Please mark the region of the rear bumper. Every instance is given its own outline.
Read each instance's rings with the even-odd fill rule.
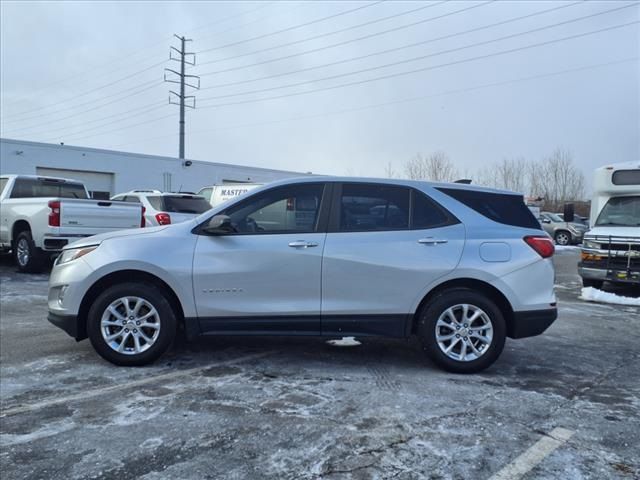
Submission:
[[[77,316],[73,315],[60,315],[49,311],[47,318],[49,322],[66,332],[69,335],[74,338],[78,341],[84,339],[79,337],[79,329],[78,320]]]
[[[549,309],[514,312],[512,322],[508,326],[507,333],[508,337],[516,339],[534,336],[542,334],[557,318],[557,308],[551,308]]]

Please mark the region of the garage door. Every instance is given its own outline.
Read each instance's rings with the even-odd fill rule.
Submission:
[[[80,181],[84,183],[92,198],[101,199],[108,199],[113,193],[114,177],[113,173],[64,169],[41,167],[36,167],[36,174],[40,176],[50,176],[66,178]]]

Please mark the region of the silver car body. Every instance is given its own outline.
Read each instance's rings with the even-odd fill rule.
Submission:
[[[578,244],[582,242],[585,233],[588,229],[588,227],[582,223],[576,222],[566,222],[557,214],[549,212],[540,212],[540,220],[542,227],[557,243],[562,245],[573,244]]]
[[[551,258],[543,258],[522,240],[524,235],[541,235],[540,229],[507,226],[489,219],[438,190],[439,184],[399,180],[356,180],[352,178],[317,177],[282,181],[256,189],[246,198],[272,188],[288,184],[358,182],[405,186],[421,191],[455,215],[460,223],[424,230],[258,234],[217,237],[196,234],[193,230],[235,202],[221,205],[189,221],[174,225],[98,235],[70,245],[67,250],[99,245],[94,251],[76,260],[55,266],[51,272],[48,305],[50,314],[58,318],[78,318],[78,326],[66,330],[78,339],[82,338],[83,300],[92,286],[105,277],[120,272],[144,272],[158,278],[174,292],[185,319],[195,323],[197,332],[262,332],[256,324],[272,318],[300,318],[298,333],[335,334],[347,330],[340,316],[369,316],[367,326],[355,327],[355,333],[376,334],[376,321],[383,322],[379,331],[401,337],[409,327],[405,320],[415,313],[427,294],[447,282],[473,281],[490,285],[502,294],[515,314],[555,311],[554,272]],[[447,184],[448,188],[483,190],[476,187]],[[314,248],[291,248],[303,241]],[[261,333],[278,332],[278,328],[272,325]]]

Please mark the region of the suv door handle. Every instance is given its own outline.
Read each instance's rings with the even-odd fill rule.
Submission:
[[[313,242],[301,240],[296,240],[298,241],[293,241],[288,244],[289,247],[296,248],[306,248],[319,246],[317,242]]]
[[[440,239],[432,237],[426,237],[428,238],[423,238],[418,240],[418,243],[428,245],[432,245],[443,244],[448,243],[448,240],[444,239]]]

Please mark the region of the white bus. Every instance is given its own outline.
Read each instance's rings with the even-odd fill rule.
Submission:
[[[585,234],[578,271],[585,285],[600,288],[604,281],[624,283],[640,284],[640,161],[605,166],[595,170],[594,177],[594,189],[591,207],[591,230]]]

